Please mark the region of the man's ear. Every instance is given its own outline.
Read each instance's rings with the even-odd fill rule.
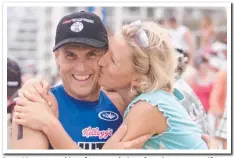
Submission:
[[[59,53],[57,49],[54,53],[56,64],[59,68],[60,65],[59,64]]]

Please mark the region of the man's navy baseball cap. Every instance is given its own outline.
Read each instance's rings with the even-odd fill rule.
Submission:
[[[55,51],[60,47],[66,44],[73,43],[83,44],[97,48],[108,48],[108,38],[107,31],[100,18],[96,15],[92,13],[81,11],[82,12],[77,12],[63,17],[58,24],[56,31],[55,44],[53,51]]]

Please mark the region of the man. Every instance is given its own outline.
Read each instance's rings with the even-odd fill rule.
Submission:
[[[173,45],[178,46],[182,46],[180,47],[184,49],[183,50],[187,51],[189,56],[189,64],[192,64],[193,60],[194,53],[195,49],[194,43],[191,32],[190,31],[187,27],[182,25],[178,24],[176,18],[174,17],[170,17],[167,22],[168,28],[172,41]]]
[[[108,98],[104,92],[100,91],[100,87],[98,83],[100,68],[97,64],[100,57],[105,53],[108,48],[108,41],[107,32],[99,17],[94,14],[82,11],[65,16],[61,19],[57,27],[56,34],[54,51],[56,63],[59,68],[60,74],[63,84],[52,88],[49,98],[52,111],[58,119],[52,118],[44,118],[51,122],[43,132],[26,128],[24,127],[23,139],[17,140],[17,127],[15,123],[13,127],[12,142],[12,148],[35,149],[48,149],[50,144],[57,149],[70,149],[79,147],[85,149],[101,149],[104,144],[120,126],[122,122],[122,117],[119,111],[120,102],[115,102],[116,99]],[[42,88],[38,86],[39,92],[32,88],[30,93],[36,93],[39,95],[44,95],[44,92]],[[30,82],[23,87],[22,91],[28,87],[33,81]],[[24,99],[25,93],[19,93],[20,97]],[[123,148],[126,144],[120,143]],[[62,140],[70,140],[67,142]]]

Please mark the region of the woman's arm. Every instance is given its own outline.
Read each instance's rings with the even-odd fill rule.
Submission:
[[[76,145],[70,137],[65,131],[60,123],[57,119],[54,119],[54,121],[51,121],[51,126],[45,130],[44,131],[48,137],[53,147],[57,149],[81,149],[80,147]],[[122,124],[114,134],[105,144],[102,149],[128,149],[139,148],[139,146],[142,146],[150,137],[148,134],[139,136],[134,139],[130,141],[123,141],[123,137],[124,137],[127,131],[127,126],[123,124]]]
[[[28,93],[24,93],[26,98],[29,100],[23,99],[17,99],[16,101],[18,105],[15,108],[17,118],[13,118],[15,122],[22,125],[33,129],[45,133],[51,144],[55,149],[80,149],[66,132],[61,124],[57,118],[53,113],[48,105],[37,97],[32,95]],[[123,141],[122,138],[125,135],[126,131],[124,128],[119,128],[112,137],[108,140],[106,145],[103,147],[106,149],[123,149],[138,148],[138,146],[142,146],[143,145],[145,141],[149,139],[149,135],[140,135],[136,139],[129,141]],[[56,103],[53,104],[57,104],[57,101]]]
[[[153,106],[148,103],[149,102],[144,101],[140,101],[136,103],[129,112],[124,122],[128,127],[128,130],[126,135],[124,136],[123,141],[128,141],[136,138],[140,136],[146,134],[150,134],[148,135],[153,136],[155,134],[159,134],[165,132],[168,128],[167,124],[166,119],[163,115],[158,109],[157,106]]]
[[[52,116],[48,122],[47,126],[43,129],[43,131],[46,135],[48,138],[50,143],[54,149],[81,149],[80,147],[75,144],[75,143],[65,130],[57,118],[53,117]]]

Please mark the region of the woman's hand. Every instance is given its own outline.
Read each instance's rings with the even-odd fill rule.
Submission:
[[[52,104],[50,102],[48,103],[42,98],[35,95],[29,94],[29,92],[26,92],[22,94],[26,97],[24,98],[17,98],[16,101],[16,105],[14,109],[13,117],[13,121],[16,123],[35,130],[39,130],[43,132],[45,131],[53,119],[57,119],[54,115],[51,109]]]
[[[25,84],[19,89],[18,93],[19,97],[24,98],[24,96],[25,98],[24,93],[30,92],[28,93],[36,95],[39,97],[44,98],[42,99],[47,100],[48,96],[48,92],[50,88],[50,86],[48,82],[44,80],[36,78],[37,79],[31,79],[25,82]]]
[[[141,148],[144,144],[150,137],[150,135],[144,135],[133,140],[124,142],[120,140],[124,137],[127,132],[127,126],[123,124],[122,124],[114,134],[111,138],[109,138],[107,142],[104,145],[102,149],[137,149]]]
[[[210,136],[206,134],[204,134],[203,133],[202,138],[206,143],[209,149],[218,149],[218,145],[216,140]]]

